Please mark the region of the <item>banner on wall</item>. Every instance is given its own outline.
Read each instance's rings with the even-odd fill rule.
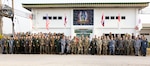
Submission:
[[[93,14],[93,10],[73,10],[73,25],[93,25],[93,19],[94,21],[93,17],[94,18]]]

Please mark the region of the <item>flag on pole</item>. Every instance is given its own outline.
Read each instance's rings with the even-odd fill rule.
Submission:
[[[142,25],[141,20],[139,17],[138,24],[139,30],[143,29],[142,28]]]
[[[67,17],[65,15],[64,21],[64,25],[66,28],[67,21]]]
[[[101,19],[101,23],[104,28],[104,14],[103,12]]]
[[[135,26],[135,30],[141,30],[142,28],[141,18],[140,20],[139,18],[137,25]]]
[[[31,21],[32,28],[33,30],[34,26],[32,22],[33,18],[33,15],[31,14],[30,13],[29,18]]]
[[[118,22],[120,22],[120,18],[121,20],[120,14],[118,14]]]
[[[46,18],[46,29],[49,30],[49,18],[47,13]]]

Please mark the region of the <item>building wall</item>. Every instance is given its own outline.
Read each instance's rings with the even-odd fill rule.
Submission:
[[[54,32],[59,33],[64,32],[65,35],[70,35],[75,36],[76,34],[74,32],[75,29],[91,29],[93,30],[93,34],[92,32],[91,36],[96,35],[102,35],[104,33],[108,33],[110,32],[119,34],[120,33],[130,33],[128,34],[134,33],[136,32],[134,28],[135,28],[136,23],[138,14],[138,12],[136,8],[92,8],[94,11],[94,25],[92,26],[87,26],[89,25],[83,26],[79,25],[75,26],[73,24],[73,10],[76,9],[86,9],[84,8],[43,8],[39,9],[32,9],[32,11],[35,17],[34,16],[33,24],[35,25],[36,29],[37,30],[33,29],[33,32],[49,32],[49,31],[53,33]],[[50,16],[62,16],[62,20],[49,20],[50,24],[49,26],[49,30],[46,30],[45,26],[46,24],[46,20],[43,20],[43,16],[46,16],[47,13]],[[104,13],[104,16],[110,16],[108,17],[114,16],[115,19],[110,19],[106,20],[105,18],[105,24],[104,28],[101,24],[101,21],[102,13]],[[120,15],[121,16],[125,16],[125,20],[121,19],[120,22],[119,22],[117,18],[116,20],[116,15],[117,17],[119,13]],[[64,24],[64,19],[66,15],[67,19],[67,24],[65,28]],[[85,8],[88,9],[92,9],[90,8]]]

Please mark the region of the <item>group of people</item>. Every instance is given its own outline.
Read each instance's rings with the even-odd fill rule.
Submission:
[[[147,40],[144,36],[145,35],[135,37],[133,33],[132,35],[127,34],[123,36],[119,35],[115,36],[111,34],[110,34],[107,36],[103,35],[101,36],[97,36],[91,37],[85,36],[83,35],[79,37],[75,36],[73,38],[70,36],[66,36],[62,33],[42,33],[43,32],[36,34],[28,34],[30,33],[22,34],[17,34],[12,37],[10,36],[3,36],[3,37],[0,41],[0,47],[2,51],[3,54],[84,54],[101,55],[133,55],[137,56],[139,55],[146,56],[147,49],[148,45],[148,41]]]

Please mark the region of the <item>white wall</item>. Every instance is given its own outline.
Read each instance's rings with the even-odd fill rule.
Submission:
[[[104,13],[104,16],[118,16],[119,13],[121,15],[119,16],[124,16],[127,18],[124,20],[121,19],[120,22],[120,28],[134,28],[135,26],[134,27],[135,23],[135,19],[136,13],[134,12],[136,12],[135,8],[96,8],[94,11],[94,23],[95,21],[94,25],[98,28],[102,28],[102,26],[100,22],[101,21],[102,13]],[[118,28],[118,20],[116,19],[113,20],[109,19],[110,20],[105,20],[105,27],[103,28]]]
[[[74,32],[75,29],[82,29],[80,28],[87,29],[92,29],[94,30],[92,35],[94,36],[95,35],[102,35],[104,33],[108,33],[110,32],[119,34],[117,33],[130,33],[128,34],[134,33],[136,32],[134,28],[135,28],[135,26],[137,18],[137,13],[136,8],[93,8],[94,12],[94,26],[73,26],[73,9],[79,9],[77,8],[67,8],[69,9],[65,8],[48,8],[44,9],[44,8],[42,9],[33,9],[32,11],[34,12],[35,16],[36,16],[34,22],[33,20],[34,24],[36,21],[37,31],[47,32],[51,31],[49,32],[65,32],[66,35],[70,35],[75,36],[76,34]],[[49,16],[61,16],[63,17],[62,20],[50,20],[49,30],[48,31],[45,29],[45,25],[46,21],[44,19],[43,21],[43,16],[46,16],[46,14],[49,14]],[[115,18],[116,19],[111,20],[109,17],[109,20],[105,20],[105,26],[104,28],[101,24],[101,21],[102,13],[104,13],[104,16],[115,16]],[[117,17],[119,13],[121,17],[122,16],[125,16],[126,19],[124,20],[121,19],[119,23],[116,17],[116,15]],[[64,18],[66,14],[67,18],[67,25],[68,26],[64,27]],[[119,25],[119,26],[118,28],[118,23]],[[119,29],[118,29],[119,27],[121,28]],[[81,9],[83,8],[78,8]],[[84,7],[83,9],[85,9]]]
[[[71,20],[70,15],[70,10],[69,9],[65,9],[65,8],[62,9],[58,8],[60,9],[56,8],[58,9],[54,8],[48,8],[44,9],[36,9],[36,16],[38,16],[34,19],[38,20],[36,22],[38,23],[36,23],[38,28],[39,27],[42,28],[40,27],[45,28],[46,20],[43,20],[43,16],[46,16],[47,13],[49,16],[62,16],[62,20],[49,20],[50,24],[49,23],[49,28],[54,27],[59,27],[63,28],[64,26],[64,19],[66,15],[67,19],[67,23],[66,27],[70,27],[70,18]],[[34,10],[33,9],[33,11],[34,11]]]

